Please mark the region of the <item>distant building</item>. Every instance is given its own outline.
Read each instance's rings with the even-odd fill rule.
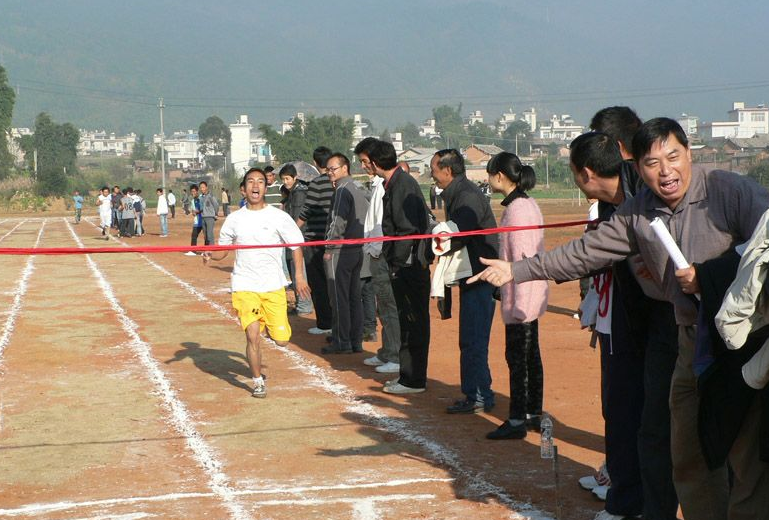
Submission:
[[[113,132],[109,133],[103,130],[94,131],[79,129],[80,137],[78,144],[77,153],[80,156],[103,155],[109,155],[122,156],[131,154],[135,145],[138,140],[136,134],[130,133],[124,136],[118,136]]]
[[[237,175],[241,175],[247,171],[251,164],[260,163],[260,164],[272,162],[273,158],[268,144],[266,139],[261,133],[253,131],[253,126],[249,123],[247,115],[240,115],[237,121],[229,125],[231,136],[230,155],[227,160],[232,166]]]
[[[536,110],[533,106],[531,108],[523,112],[523,120],[529,124],[530,130],[531,132],[535,132],[537,128],[537,115]]]
[[[765,105],[761,104],[756,107],[746,107],[744,102],[733,102],[733,109],[728,112],[729,116],[729,121],[721,122],[711,122],[700,125],[699,132],[701,137],[706,140],[711,140],[719,138],[749,138],[758,135],[769,134],[769,109]]]
[[[429,118],[420,126],[419,130],[419,134],[421,137],[425,137],[429,139],[434,139],[440,137],[436,129],[436,120],[433,118]]]
[[[395,147],[396,155],[404,151],[403,146],[403,140],[401,131],[389,134],[391,144],[393,144],[394,149]]]
[[[475,124],[475,123],[479,123],[484,124],[484,117],[482,111],[476,110],[471,113],[466,120],[465,128],[466,128]]]
[[[536,109],[532,107],[524,111],[521,118],[518,118],[511,106],[507,111],[502,113],[497,125],[497,130],[500,135],[505,132],[512,123],[520,120],[526,122],[529,126],[531,132],[535,132],[537,128],[537,116]]]
[[[166,163],[176,168],[183,169],[200,169],[204,159],[198,150],[199,146],[199,138],[196,130],[188,129],[188,130],[175,132],[169,137],[164,137],[164,146]],[[153,134],[153,143],[156,148],[160,147],[161,138],[160,134]]]
[[[304,129],[306,122],[306,117],[304,112],[297,112],[297,114],[289,120],[282,123],[281,127],[280,134],[283,135],[292,129],[294,120],[299,119],[302,129]]]
[[[495,155],[504,151],[504,150],[494,145],[472,144],[465,150],[464,156],[468,163],[472,165],[486,166],[489,160]]]
[[[575,123],[572,117],[566,113],[560,116],[553,115],[548,124],[540,124],[538,131],[538,137],[541,139],[559,139],[563,141],[570,141],[580,135],[584,132],[584,127]]]
[[[23,166],[25,157],[24,158],[24,153],[19,146],[18,141],[22,136],[33,135],[33,131],[28,128],[11,128],[9,143],[9,150],[14,159],[14,164],[17,166]]]
[[[676,119],[677,121],[684,131],[685,131],[686,135],[690,137],[698,135],[698,126],[699,118],[695,116],[688,115],[684,113]]]
[[[429,168],[433,157],[438,150],[434,148],[411,147],[398,154],[398,160],[406,161],[410,165],[410,169],[413,176],[429,176]],[[415,174],[419,171],[419,175]]]

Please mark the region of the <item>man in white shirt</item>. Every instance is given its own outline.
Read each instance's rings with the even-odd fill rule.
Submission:
[[[169,210],[169,205],[165,195],[162,188],[158,188],[156,191],[158,199],[156,213],[158,215],[160,222],[160,237],[164,238],[168,236],[168,226],[167,217]]]
[[[172,190],[168,189],[167,200],[168,204],[170,215],[171,213],[171,219],[175,219],[175,214],[176,198]]]
[[[282,264],[282,247],[237,250],[231,278],[233,306],[237,311],[246,336],[246,355],[252,373],[254,385],[252,396],[262,398],[267,395],[262,369],[260,333],[263,325],[274,342],[282,346],[287,344],[291,336],[291,330],[288,320],[285,287],[287,283]],[[248,245],[290,243],[300,243],[304,241],[301,232],[289,215],[277,208],[267,205],[264,198],[267,186],[266,174],[258,168],[251,168],[245,175],[244,179],[247,204],[227,217],[220,231],[219,245]],[[293,260],[297,266],[294,282],[297,292],[308,298],[311,292],[303,276],[303,256],[299,247],[291,247]],[[202,253],[204,264],[212,260],[221,260],[227,256],[228,251]]]
[[[98,197],[97,203],[100,220],[100,226],[102,230],[102,236],[105,236],[105,240],[109,240],[108,231],[112,224],[112,197],[108,187],[104,185]]]

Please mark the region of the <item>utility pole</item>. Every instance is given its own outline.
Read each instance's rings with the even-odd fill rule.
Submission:
[[[546,187],[549,188],[549,154],[546,154]]]
[[[37,149],[33,150],[34,170],[34,178],[35,182],[37,182],[38,168],[38,153]]]
[[[515,135],[515,154],[517,157],[518,153],[518,132],[516,132]]]
[[[165,107],[162,96],[159,100],[158,106],[160,114],[160,138],[161,160],[161,185],[164,196],[166,193],[166,187],[165,164],[164,137],[164,127],[163,110]]]

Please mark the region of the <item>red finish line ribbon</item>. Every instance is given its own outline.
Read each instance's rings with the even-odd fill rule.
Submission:
[[[290,244],[226,245],[190,246],[94,247],[89,248],[67,247],[45,248],[20,248],[0,247],[0,255],[62,255],[112,253],[152,253],[221,251],[271,248],[282,247],[306,247],[336,245],[359,245],[373,242],[396,241],[408,240],[485,235],[536,229],[543,229],[578,226],[588,224],[593,221],[582,220],[540,225],[503,227],[450,233],[430,234],[420,234],[400,236],[387,236],[370,238],[310,241]]]

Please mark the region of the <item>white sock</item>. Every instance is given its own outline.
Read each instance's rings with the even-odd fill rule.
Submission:
[[[254,385],[260,384],[264,383],[264,380],[262,376],[261,375],[258,377],[254,377],[253,379]]]

